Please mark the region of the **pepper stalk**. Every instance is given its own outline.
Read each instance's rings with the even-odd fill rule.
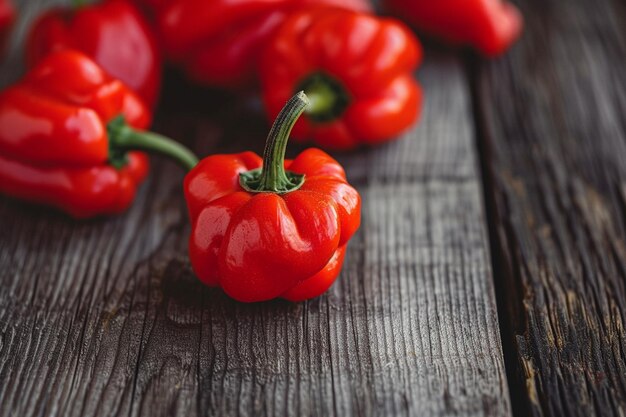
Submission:
[[[310,105],[306,108],[305,113],[310,120],[316,123],[324,123],[333,121],[339,118],[343,114],[350,104],[351,100],[347,92],[340,81],[327,74],[319,72],[311,75],[300,83],[298,90],[303,90],[307,95],[310,101]]]
[[[309,104],[309,99],[304,92],[300,91],[289,100],[278,115],[268,135],[263,155],[263,167],[240,174],[240,185],[247,191],[255,193],[273,193],[284,194],[298,189],[305,183],[305,176],[300,174],[285,170],[284,165],[286,148],[290,134],[299,117],[305,110]]]
[[[129,125],[123,116],[118,116],[110,121],[107,126],[109,141],[109,160],[112,165],[118,168],[122,167],[126,162],[125,155],[127,151],[134,150],[139,150],[157,153],[164,155],[172,159],[187,170],[190,170],[198,164],[198,159],[190,150],[181,144],[167,137],[151,132],[141,131],[134,128]]]

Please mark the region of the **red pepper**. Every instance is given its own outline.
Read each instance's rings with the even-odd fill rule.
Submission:
[[[392,139],[414,123],[421,110],[422,96],[421,90],[414,77],[414,72],[421,60],[422,53],[420,44],[407,27],[394,20],[344,10],[320,8],[295,12],[283,24],[268,43],[262,59],[260,70],[264,99],[269,117],[275,116],[284,102],[296,91],[304,90],[311,100],[311,104],[294,128],[294,138],[313,140],[323,147],[335,149],[351,149],[363,144],[375,144]]]
[[[318,296],[327,290],[335,280],[342,266],[346,245],[360,225],[360,198],[356,190],[348,184],[343,168],[327,154],[317,149],[305,150],[293,160],[284,160],[286,146],[291,129],[308,102],[302,92],[289,101],[277,119],[269,135],[263,158],[251,152],[228,155],[216,155],[205,158],[185,177],[185,193],[193,227],[190,239],[190,259],[195,272],[202,282],[209,286],[221,286],[228,295],[237,300],[247,302],[263,301],[278,297],[298,301]]]
[[[256,81],[255,76],[260,51],[268,38],[289,13],[298,8],[313,4],[339,6],[349,9],[364,11],[371,9],[367,0],[221,0],[142,0],[146,3],[161,5],[155,13],[157,30],[167,56],[183,68],[190,78],[203,84],[221,87],[238,89],[246,87]]]
[[[102,68],[114,77],[119,79],[139,94],[149,106],[153,106],[158,98],[161,81],[161,58],[154,35],[151,28],[135,6],[124,0],[108,0],[99,4],[89,5],[77,5],[75,9],[59,8],[51,10],[40,17],[33,26],[27,40],[26,51],[27,63],[30,68],[50,52],[63,49],[78,49],[93,58]]]
[[[6,44],[14,22],[15,18],[15,10],[10,0],[0,0],[0,55],[3,55],[6,48]]]
[[[413,25],[418,29],[453,43],[472,46],[487,56],[495,56],[505,52],[520,35],[523,27],[523,20],[521,14],[514,5],[502,0],[385,0],[385,4],[390,11]]]
[[[120,81],[112,78],[87,56],[77,51],[65,50],[49,54],[17,84],[0,93],[0,193],[56,207],[78,218],[122,212],[132,203],[137,186],[145,178],[148,168],[147,157],[141,152],[127,152],[131,149],[155,150],[170,155],[189,168],[196,164],[195,157],[179,145],[155,134],[139,131],[150,124],[151,116],[140,98]]]

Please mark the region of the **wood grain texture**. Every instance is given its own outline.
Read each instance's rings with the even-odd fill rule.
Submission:
[[[488,194],[492,197],[495,245],[494,256],[503,261],[496,272],[510,316],[504,325],[510,325],[524,397],[532,416],[622,416],[626,414],[626,229],[626,32],[626,4],[617,0],[582,1],[524,0],[521,5],[527,18],[527,29],[523,41],[501,60],[481,68],[476,90],[483,121],[491,183]]]
[[[458,59],[434,54],[420,75],[429,97],[421,125],[393,145],[338,156],[363,196],[363,226],[351,243],[341,277],[328,294],[306,303],[271,302],[249,305],[232,302],[219,291],[203,287],[192,274],[185,251],[189,228],[181,189],[182,173],[173,165],[155,157],[153,171],[129,213],[115,218],[75,223],[64,216],[4,198],[0,199],[0,415],[15,416],[261,416],[401,416],[509,416],[510,407],[499,336],[480,186],[473,143],[468,86]],[[157,129],[184,139],[200,153],[261,149],[267,127],[254,112],[255,106],[216,93],[198,92],[170,75]],[[28,1],[22,7],[34,8],[39,3]]]

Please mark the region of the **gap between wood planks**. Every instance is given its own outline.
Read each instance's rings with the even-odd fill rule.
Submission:
[[[495,219],[494,183],[493,179],[495,174],[491,166],[488,162],[492,157],[492,150],[489,143],[486,139],[489,135],[484,113],[482,113],[477,78],[482,68],[481,58],[472,53],[464,53],[464,63],[467,77],[470,87],[474,119],[475,137],[483,194],[484,208],[487,221],[488,233],[492,267],[492,275],[496,297],[499,321],[500,334],[506,370],[512,412],[514,417],[523,417],[531,414],[524,394],[525,388],[519,375],[517,351],[514,343],[516,330],[510,325],[510,319],[516,311],[521,311],[520,303],[510,303],[507,299],[506,281],[496,278],[507,275],[511,276],[514,272],[513,268],[506,264],[502,249],[498,242]],[[522,293],[522,286],[517,286],[515,291]],[[519,283],[519,278],[511,281]]]

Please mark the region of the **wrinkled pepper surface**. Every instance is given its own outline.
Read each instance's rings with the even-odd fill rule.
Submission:
[[[325,148],[346,150],[365,144],[370,145],[394,139],[415,122],[421,111],[422,93],[414,74],[422,56],[421,46],[410,30],[399,21],[338,9],[320,8],[296,12],[286,19],[266,46],[260,65],[261,82],[266,109],[270,118],[275,117],[286,100],[297,91],[304,90],[312,103],[295,125],[293,134],[296,139],[313,141]]]
[[[145,154],[128,150],[135,149],[152,150],[169,155],[190,169],[196,162],[196,158],[180,145],[158,135],[142,131],[151,122],[151,115],[140,98],[120,81],[111,77],[87,56],[78,51],[65,50],[49,54],[19,82],[0,93],[0,193],[26,200],[55,207],[77,218],[123,212],[132,202],[138,185],[148,173],[148,161]]]
[[[213,0],[141,0],[148,6],[155,7],[154,16],[158,35],[167,57],[179,65],[189,77],[197,82],[207,85],[233,89],[243,89],[256,82],[256,71],[259,54],[266,41],[276,28],[293,10],[310,5],[339,6],[348,9],[363,11],[369,10],[370,6],[367,0]]]
[[[8,38],[10,34],[13,24],[15,20],[16,13],[14,8],[10,0],[0,0],[0,56],[4,55],[7,44]]]
[[[390,12],[405,20],[418,29],[452,43],[472,46],[487,56],[496,56],[506,51],[520,35],[523,27],[523,19],[516,6],[504,0],[384,0],[385,5]]]
[[[219,286],[231,297],[242,302],[253,302],[278,298],[299,301],[319,296],[333,284],[341,269],[348,241],[359,227],[361,202],[358,192],[348,184],[343,168],[329,155],[318,149],[307,149],[292,160],[284,160],[286,146],[291,129],[309,100],[300,92],[290,100],[276,120],[268,137],[263,159],[251,152],[236,154],[210,156],[201,161],[185,178],[185,193],[192,224],[192,232],[189,247],[192,266],[199,279],[208,286]]]
[[[31,67],[52,51],[64,49],[77,49],[87,54],[112,76],[119,79],[141,96],[149,106],[154,106],[158,97],[161,81],[162,61],[155,37],[146,20],[134,5],[124,0],[105,0],[102,2],[89,5],[79,5],[74,8],[55,8],[43,14],[33,25],[26,41],[26,52],[27,64]]]

